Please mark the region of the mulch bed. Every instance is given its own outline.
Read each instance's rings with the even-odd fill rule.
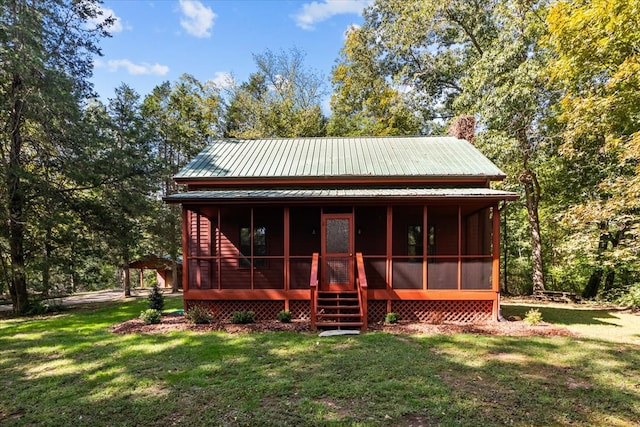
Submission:
[[[522,321],[491,322],[474,324],[462,323],[451,323],[435,324],[402,322],[390,325],[379,323],[369,324],[369,331],[381,331],[394,334],[416,334],[431,335],[444,334],[448,335],[462,333],[484,335],[517,336],[575,336],[575,334],[564,328],[545,323],[534,326],[530,326]],[[189,331],[204,332],[221,331],[229,333],[272,332],[274,331],[311,332],[309,321],[294,320],[290,323],[282,323],[276,320],[259,322],[241,325],[228,322],[214,322],[210,324],[191,324],[183,315],[164,315],[159,324],[145,325],[143,321],[136,318],[112,326],[112,332],[118,334],[129,334],[140,333],[145,334],[166,333],[174,331]]]

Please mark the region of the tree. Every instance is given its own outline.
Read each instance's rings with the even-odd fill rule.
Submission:
[[[321,108],[321,100],[324,93],[324,85],[320,76],[304,67],[304,53],[295,48],[288,51],[281,51],[277,54],[269,50],[264,53],[253,55],[258,71],[250,76],[249,81],[232,88],[229,97],[224,129],[224,137],[241,138],[320,136],[325,134],[325,120]]]
[[[414,135],[420,132],[420,123],[417,115],[413,113],[399,91],[386,80],[380,63],[375,60],[375,54],[368,47],[372,44],[360,40],[368,34],[361,29],[355,27],[348,30],[344,46],[341,51],[338,64],[333,68],[332,81],[334,89],[331,99],[332,115],[327,126],[327,134],[341,136],[366,135]]]
[[[640,43],[640,2],[636,0],[594,0],[572,2],[560,1],[553,4],[547,19],[549,31],[546,43],[554,55],[548,73],[553,83],[564,93],[557,112],[563,141],[559,148],[564,160],[562,173],[566,176],[582,177],[574,187],[570,205],[563,216],[570,229],[569,250],[582,256],[592,268],[583,295],[594,298],[604,280],[605,291],[612,290],[618,271],[629,282],[630,272],[638,276],[637,254],[640,250],[640,177],[640,121],[638,112],[640,103],[640,55],[637,50]]]
[[[178,191],[172,177],[215,136],[219,135],[218,125],[220,114],[220,101],[217,89],[211,84],[203,84],[190,75],[185,74],[173,85],[168,82],[156,87],[145,99],[142,106],[142,115],[149,128],[153,154],[160,169],[160,196],[167,196]],[[178,291],[177,260],[181,250],[181,218],[178,206],[165,204],[155,199],[153,220],[150,229],[155,244],[162,252],[168,254],[172,261],[173,285],[173,293]]]
[[[545,139],[544,116],[552,95],[545,88],[541,69],[544,65],[544,52],[536,47],[544,26],[541,18],[544,14],[543,5],[533,2],[498,0],[483,2],[457,0],[435,1],[395,1],[377,1],[364,11],[365,21],[360,31],[366,34],[357,38],[357,43],[365,43],[357,50],[375,53],[376,66],[388,80],[411,89],[412,103],[425,120],[447,121],[460,114],[476,115],[484,135],[478,138],[478,144],[500,144],[502,149],[493,151],[500,156],[494,158],[500,165],[514,171],[525,194],[524,203],[528,213],[533,269],[532,279],[534,291],[545,288],[542,243],[539,213],[541,190],[536,169]],[[347,39],[347,43],[353,43],[355,39]]]
[[[152,208],[151,203],[152,197],[158,190],[158,168],[151,151],[151,140],[141,113],[141,104],[139,95],[125,84],[121,84],[106,107],[96,100],[87,110],[87,121],[92,124],[92,146],[88,148],[90,161],[94,166],[92,173],[83,174],[86,180],[91,180],[96,185],[87,185],[86,190],[77,195],[77,208],[109,245],[111,258],[123,273],[123,288],[125,296],[130,296],[131,292],[130,286],[129,265],[134,255],[145,253],[148,248],[148,238],[145,232],[149,225]]]
[[[90,27],[87,22],[100,14],[97,0],[42,0],[37,2],[25,0],[7,0],[0,5],[0,50],[2,57],[0,64],[0,101],[2,105],[0,116],[3,123],[1,148],[3,187],[1,192],[10,258],[10,292],[15,313],[23,313],[29,305],[24,249],[26,224],[25,217],[26,193],[33,182],[38,180],[38,162],[46,157],[50,150],[61,151],[69,139],[69,131],[78,120],[80,100],[91,92],[89,80],[92,70],[93,56],[100,53],[96,43],[99,38],[107,35],[105,30],[111,23],[110,18],[97,27]]]

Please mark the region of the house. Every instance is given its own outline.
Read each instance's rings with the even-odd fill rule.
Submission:
[[[517,194],[490,188],[490,182],[503,180],[506,175],[467,141],[449,137],[362,137],[354,138],[314,138],[213,141],[173,178],[187,190],[164,198],[167,203],[182,203],[183,227],[183,290],[185,309],[195,304],[206,304],[215,316],[228,319],[234,311],[253,310],[258,319],[275,319],[279,310],[290,310],[294,318],[309,318],[313,327],[361,327],[384,318],[387,312],[396,312],[401,319],[427,321],[477,321],[497,319],[499,307],[499,208],[501,203],[517,198]]]

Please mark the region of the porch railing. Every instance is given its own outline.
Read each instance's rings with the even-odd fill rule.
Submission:
[[[367,291],[368,287],[367,282],[362,253],[356,253],[356,271],[357,273],[356,282],[360,307],[360,313],[361,317],[362,325],[361,329],[363,332],[367,330],[367,300],[368,302]]]
[[[310,317],[311,329],[314,330],[316,329],[316,311],[318,294],[317,290],[318,286],[318,277],[319,255],[318,253],[313,253],[311,268],[310,281]]]

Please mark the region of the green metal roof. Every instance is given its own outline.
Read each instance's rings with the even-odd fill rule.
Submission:
[[[368,188],[364,189],[284,189],[230,190],[207,190],[178,193],[165,197],[165,201],[173,203],[204,202],[210,201],[245,202],[259,200],[273,201],[278,200],[313,199],[319,201],[352,199],[362,199],[368,201],[395,199],[411,200],[422,199],[456,199],[509,200],[519,198],[516,193],[486,188],[412,188],[408,189],[402,188]]]
[[[485,177],[489,179],[503,179],[505,174],[468,142],[451,137],[369,137],[337,138],[316,138],[240,140],[225,139],[215,140],[204,149],[173,178],[180,182],[187,182],[191,180],[222,180],[232,178],[281,178],[300,179],[322,177],[350,178],[401,177]]]

